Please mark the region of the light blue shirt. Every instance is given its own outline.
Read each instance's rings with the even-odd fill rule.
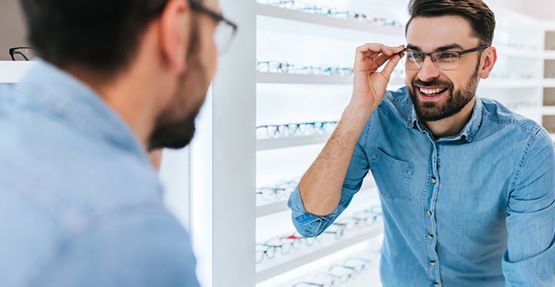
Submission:
[[[343,186],[341,199],[336,210],[328,216],[318,217],[305,212],[298,189],[291,196],[289,204],[293,212],[293,222],[300,233],[306,236],[318,236],[342,213],[361,186],[364,177],[370,169],[379,189],[384,219],[384,239],[380,266],[381,278],[384,286],[470,286],[474,287],[513,286],[555,287],[555,155],[554,148],[548,133],[536,123],[514,113],[495,101],[486,99],[477,99],[470,121],[458,135],[436,139],[417,119],[407,87],[394,92],[387,92],[384,100],[370,118],[356,146]]]
[[[92,90],[68,74],[42,61],[38,61],[18,85],[2,88],[0,95],[0,286],[53,286],[199,286],[195,274],[195,261],[188,233],[163,205],[162,188],[155,171],[151,168],[147,155],[129,128]]]

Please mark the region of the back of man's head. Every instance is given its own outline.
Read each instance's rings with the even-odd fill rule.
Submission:
[[[167,0],[25,0],[21,0],[26,19],[29,41],[38,56],[59,67],[77,66],[105,74],[113,74],[124,68],[135,55],[140,38],[150,20],[162,11]]]
[[[495,16],[491,9],[481,0],[411,0],[409,6],[410,19],[406,26],[408,30],[411,20],[418,17],[459,16],[465,18],[470,24],[473,30],[474,35],[485,45],[491,45],[493,40],[495,25]]]

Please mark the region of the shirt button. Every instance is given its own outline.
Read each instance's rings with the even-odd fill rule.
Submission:
[[[427,215],[431,217],[433,214],[432,210],[428,210],[427,213]]]
[[[437,178],[436,177],[432,177],[431,182],[433,183],[431,184],[436,184],[437,182]]]
[[[429,240],[433,240],[434,237],[433,234],[428,234],[427,237]]]
[[[436,282],[434,285],[434,287],[441,287],[441,284]]]
[[[430,262],[429,262],[432,267],[436,265],[436,261],[434,260],[430,260]]]

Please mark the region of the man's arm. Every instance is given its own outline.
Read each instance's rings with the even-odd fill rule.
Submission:
[[[508,247],[503,260],[503,269],[507,286],[518,286],[551,287],[555,286],[555,152],[551,140],[544,130],[540,130],[524,155],[519,171],[510,194],[508,206],[508,216],[506,220],[508,231]]]
[[[353,95],[340,120],[336,129],[320,154],[302,178],[298,187],[289,200],[289,205],[293,212],[293,221],[298,231],[305,236],[314,236],[320,233],[346,208],[355,192],[359,190],[363,179],[369,169],[363,147],[359,142],[362,132],[372,113],[383,100],[388,82],[395,67],[399,62],[404,47],[387,47],[381,44],[367,44],[356,49],[354,72],[354,84]],[[381,72],[377,69],[385,65]]]
[[[321,216],[328,215],[336,209],[340,200],[342,187],[355,147],[363,129],[371,114],[383,99],[391,74],[401,58],[399,53],[403,50],[402,46],[393,48],[378,44],[368,44],[357,48],[354,69],[354,89],[352,98],[330,139],[315,161],[301,179],[299,187],[301,198],[307,212],[312,214]],[[378,72],[378,68],[387,63],[382,72]]]

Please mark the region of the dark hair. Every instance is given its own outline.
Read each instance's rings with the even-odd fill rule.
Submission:
[[[63,68],[70,65],[76,65],[107,74],[112,74],[127,66],[128,62],[134,57],[137,52],[139,41],[149,22],[163,11],[167,0],[21,0],[22,7],[26,18],[28,39],[36,54],[52,64]]]
[[[484,45],[491,45],[493,40],[495,25],[495,15],[487,5],[481,0],[411,0],[409,4],[409,9],[410,19],[406,26],[406,32],[408,27],[414,18],[419,17],[433,17],[450,15],[455,16],[460,16],[466,19],[470,24],[473,30],[474,35],[479,38]]]

